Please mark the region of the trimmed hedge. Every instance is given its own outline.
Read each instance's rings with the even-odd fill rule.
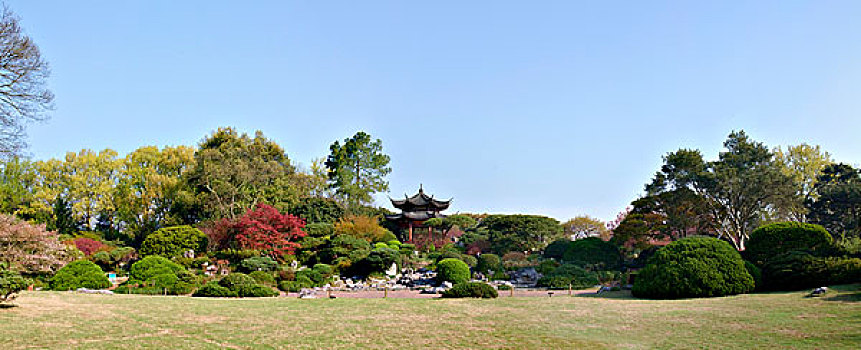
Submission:
[[[238,297],[237,293],[233,291],[218,284],[218,282],[212,281],[206,284],[197,290],[193,295],[195,297]]]
[[[442,298],[498,298],[498,293],[495,288],[485,283],[479,282],[467,282],[457,284],[442,293]]]
[[[108,288],[112,285],[101,268],[93,262],[86,260],[79,260],[70,263],[59,270],[51,280],[50,285],[51,289],[60,291],[73,290],[80,288],[97,289],[103,289]]]
[[[565,264],[554,269],[549,273],[542,277],[537,282],[537,286],[542,287],[546,287],[552,289],[568,289],[569,286],[576,289],[592,287],[599,283],[597,275],[578,266],[570,264]]]
[[[471,276],[469,266],[464,262],[458,259],[452,258],[446,258],[437,263],[437,276],[436,278],[439,283],[446,281],[456,284],[464,283],[469,281]]]
[[[752,232],[746,246],[745,257],[759,266],[763,265],[773,258],[791,251],[801,251],[816,255],[827,251],[832,247],[833,238],[822,226],[797,222],[781,222],[761,226]]]
[[[241,271],[248,273],[255,271],[274,271],[278,269],[278,264],[275,260],[268,256],[259,256],[257,257],[252,257],[244,259],[240,262],[239,266]]]
[[[192,250],[196,252],[205,252],[208,242],[208,237],[198,229],[187,225],[183,225],[161,228],[152,234],[148,235],[142,244],[140,250],[141,255],[145,256],[152,255],[160,255],[164,257],[174,257],[179,256],[188,250]]]
[[[754,279],[745,267],[744,262],[738,252],[726,242],[714,238],[702,237],[680,239],[657,251],[644,268],[639,271],[632,290],[634,297],[661,299],[668,299],[698,297],[715,297],[751,292],[754,288]]]
[[[615,269],[619,267],[622,261],[620,253],[617,246],[609,242],[606,242],[596,237],[590,237],[571,242],[567,249],[563,255],[562,260],[568,262],[579,265],[598,265],[603,267],[603,269]]]
[[[861,259],[857,258],[829,257],[818,257],[805,252],[793,251],[771,258],[762,268],[762,277],[765,289],[772,290],[795,290],[839,284],[861,282]]]
[[[186,270],[183,267],[163,257],[156,255],[150,255],[131,265],[129,272],[130,281],[144,282],[155,276],[167,273],[176,274]]]
[[[252,271],[248,276],[252,278],[259,284],[269,286],[275,286],[276,284],[275,278],[271,272],[261,271]]]

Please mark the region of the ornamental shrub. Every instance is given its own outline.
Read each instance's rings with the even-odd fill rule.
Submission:
[[[387,230],[383,235],[376,240],[378,242],[383,242],[398,241],[399,243],[397,236],[390,231]]]
[[[242,260],[239,266],[240,270],[249,273],[255,271],[274,271],[278,269],[278,264],[275,260],[268,256],[261,256],[257,257],[253,257]]]
[[[304,277],[310,280],[313,286],[318,286],[323,283],[325,279],[322,274],[312,269],[305,269],[297,272],[296,274],[296,278],[298,281],[300,277]]]
[[[772,258],[766,262],[762,268],[762,279],[766,290],[794,290],[838,284],[861,282],[861,259],[857,258],[833,257],[818,257],[806,252],[792,251]]]
[[[486,253],[488,254],[482,254],[478,256],[476,266],[476,270],[481,272],[486,273],[490,271],[500,271],[503,269],[501,265],[501,260],[498,255],[494,254]]]
[[[238,286],[249,285],[254,285],[258,283],[251,277],[243,273],[231,273],[224,277],[218,282],[221,286],[237,292]]]
[[[572,242],[570,239],[564,238],[551,242],[544,250],[543,256],[547,259],[551,259],[562,260],[565,253],[568,249]]]
[[[546,274],[537,281],[537,286],[542,287],[546,287],[552,289],[568,289],[569,287],[577,289],[595,286],[599,281],[596,274],[576,265],[570,264],[566,264],[558,267]]]
[[[55,274],[50,283],[51,289],[60,291],[73,290],[80,288],[97,289],[105,289],[112,285],[101,268],[93,262],[86,260],[79,260],[68,264],[62,268]]]
[[[455,284],[452,288],[441,293],[443,298],[498,298],[498,293],[495,288],[485,283],[479,282],[466,282],[464,283]]]
[[[254,279],[258,284],[270,286],[275,286],[276,284],[275,278],[271,272],[261,271],[252,271],[248,276]]]
[[[252,285],[242,285],[238,287],[236,291],[239,297],[274,297],[280,294],[274,290],[270,287],[257,284]]]
[[[545,260],[541,262],[540,262],[536,269],[537,272],[545,275],[550,273],[554,270],[561,265],[557,262],[553,260]]]
[[[231,264],[235,264],[239,263],[244,260],[252,257],[256,257],[260,256],[260,251],[256,250],[244,249],[227,249],[218,251],[214,254],[217,259],[228,260]]]
[[[0,267],[0,303],[13,301],[16,297],[16,293],[25,289],[33,282],[23,277],[15,271],[5,270]]]
[[[158,255],[169,258],[182,255],[185,251],[192,250],[195,252],[205,252],[208,242],[208,238],[203,232],[196,228],[186,225],[161,228],[154,233],[148,235],[142,244],[140,250],[141,255],[145,256],[152,255]]]
[[[756,229],[751,233],[744,253],[747,259],[760,266],[764,265],[769,260],[783,254],[793,251],[807,252],[814,255],[825,253],[831,248],[833,240],[831,235],[821,226],[817,225],[797,222],[781,222],[762,226]]]
[[[615,269],[619,267],[622,261],[620,253],[616,245],[602,240],[596,237],[589,237],[571,242],[563,255],[562,260],[568,262],[583,266],[584,265],[598,265],[603,267],[603,269]]]
[[[151,277],[166,273],[176,274],[184,270],[183,267],[163,257],[156,255],[150,255],[132,264],[129,273],[130,281],[136,281],[141,282],[149,280]]]
[[[231,290],[220,285],[215,281],[211,281],[206,284],[197,290],[193,295],[195,297],[236,297],[239,295],[237,293]]]
[[[437,263],[437,276],[436,278],[439,283],[446,281],[456,284],[468,282],[471,276],[469,267],[466,263],[458,259],[448,258]]]
[[[761,269],[749,261],[745,260],[744,263],[746,268],[748,272],[754,280],[754,285],[755,289],[762,289],[763,287],[762,274]]]
[[[714,238],[702,237],[680,239],[657,251],[644,268],[639,271],[632,290],[634,296],[643,298],[666,299],[697,297],[715,297],[751,292],[754,288],[754,281],[738,252],[726,242]]]

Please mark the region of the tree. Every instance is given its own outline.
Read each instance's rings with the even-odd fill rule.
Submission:
[[[254,209],[250,209],[246,214],[239,218],[236,224],[237,228],[236,240],[242,248],[258,250],[274,259],[283,261],[286,255],[292,255],[296,249],[301,247],[296,241],[307,235],[301,229],[306,225],[302,219],[288,214],[283,214],[273,207],[259,202]]]
[[[72,256],[67,250],[66,246],[59,241],[56,233],[45,230],[44,225],[35,226],[8,215],[0,214],[0,261],[10,269],[27,274],[52,273],[70,261]]]
[[[818,196],[808,198],[805,204],[809,211],[809,221],[823,226],[842,241],[852,237],[861,237],[861,171],[855,169],[848,165],[840,163],[826,166],[818,177],[813,190]]]
[[[17,157],[13,157],[4,161],[0,161],[0,212],[8,214],[19,215],[30,206],[35,199],[32,192],[32,188],[36,180],[36,170],[33,164],[29,161]]]
[[[784,150],[780,148],[776,148],[774,152],[775,156],[775,160],[783,172],[791,177],[797,186],[796,193],[797,201],[787,208],[787,216],[792,219],[798,221],[806,221],[807,208],[804,205],[803,201],[810,199],[815,199],[819,195],[815,192],[817,179],[825,167],[833,163],[830,153],[822,150],[818,145],[814,146],[803,144],[793,146],[789,146]]]
[[[0,156],[7,157],[18,154],[26,145],[22,140],[25,135],[24,127],[27,122],[46,119],[45,112],[52,109],[54,96],[51,91],[47,89],[46,82],[50,72],[48,64],[42,57],[38,47],[29,36],[25,35],[19,24],[19,19],[5,6],[0,13]]]
[[[593,218],[587,215],[581,215],[583,216],[578,216],[562,224],[563,229],[566,234],[570,234],[572,239],[581,239],[589,237],[598,237],[604,239],[609,239],[609,230],[607,230],[605,223],[595,218]]]
[[[562,228],[557,220],[546,217],[534,215],[489,215],[479,224],[479,228],[485,228],[493,251],[502,254],[512,251],[522,252],[543,249],[547,244],[563,235]]]
[[[308,197],[300,199],[298,203],[290,208],[289,212],[304,219],[308,223],[334,223],[344,216],[344,208],[334,200],[326,198]]]
[[[645,215],[641,218],[653,220],[652,228],[658,230],[651,233],[653,239],[669,239],[674,240],[685,237],[692,233],[707,233],[713,225],[713,219],[708,203],[702,195],[698,192],[698,182],[707,171],[708,166],[704,161],[701,154],[698,150],[681,149],[664,156],[664,163],[651,182],[645,186],[646,196],[632,202],[632,213]]]
[[[345,200],[350,208],[371,203],[373,194],[379,192],[388,190],[388,183],[385,178],[391,171],[389,165],[390,157],[382,153],[382,143],[379,139],[372,141],[371,136],[360,131],[351,138],[345,139],[343,145],[336,140],[330,147],[330,154],[325,163],[328,170],[330,188],[334,189],[336,194]]]
[[[155,146],[146,146],[129,153],[121,162],[117,183],[114,194],[117,217],[129,235],[135,238],[138,243],[143,241],[145,234],[154,231],[167,225],[187,224],[184,219],[173,214],[176,210],[176,206],[186,204],[181,202],[189,200],[180,192],[187,191],[181,177],[193,165],[194,149],[184,146],[159,148]]]
[[[169,258],[179,256],[185,252],[191,250],[198,253],[206,251],[208,240],[206,235],[198,229],[185,225],[177,226],[165,227],[146,237],[141,246],[140,252],[142,256],[154,255],[158,255]]]
[[[232,128],[220,128],[202,141],[194,157],[194,167],[189,171],[188,182],[198,194],[198,199],[207,215],[212,218],[224,218],[235,219],[242,215],[248,208],[253,208],[258,203],[265,202],[278,207],[282,203],[294,203],[299,197],[290,184],[289,177],[295,170],[285,152],[277,143],[268,139],[258,130],[252,138],[246,134],[240,134]]]
[[[22,277],[18,272],[6,270],[0,266],[0,303],[10,302],[17,297],[16,293],[25,289],[31,284],[31,281]]]
[[[336,235],[348,235],[362,239],[363,239],[369,242],[377,242],[390,231],[379,225],[378,217],[374,216],[363,216],[351,215],[341,219],[335,224],[334,229]]]

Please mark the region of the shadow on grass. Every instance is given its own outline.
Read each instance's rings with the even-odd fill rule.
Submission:
[[[625,299],[630,300],[637,299],[632,296],[630,290],[623,290],[621,291],[613,291],[597,293],[591,293],[577,294],[576,297],[596,298],[613,299]]]
[[[850,284],[848,285],[840,285],[831,287],[831,289],[840,292],[840,294],[829,296],[822,298],[822,300],[830,301],[845,302],[861,302],[861,284]]]
[[[0,309],[7,309],[17,307],[17,305],[13,304],[0,304]]]

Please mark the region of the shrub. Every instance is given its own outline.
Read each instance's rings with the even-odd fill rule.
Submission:
[[[753,279],[754,281],[754,289],[761,289],[765,286],[763,286],[762,274],[761,269],[749,261],[745,260],[744,263],[746,269]]]
[[[454,284],[456,284],[468,282],[471,276],[469,268],[466,263],[458,259],[448,258],[437,263],[437,281],[439,282],[448,281]]]
[[[397,236],[390,231],[387,230],[381,237],[377,239],[377,242],[385,242],[398,241],[399,243]]]
[[[309,237],[316,238],[323,238],[332,236],[335,232],[333,224],[327,223],[311,223],[304,226],[303,230]]]
[[[85,260],[79,260],[71,263],[60,269],[51,280],[51,289],[61,291],[72,290],[80,288],[99,289],[105,289],[112,285],[100,267],[91,261]]]
[[[498,294],[495,288],[485,283],[479,282],[466,282],[457,284],[442,293],[442,298],[497,298]]]
[[[569,287],[577,289],[591,287],[599,283],[599,281],[595,273],[587,271],[581,267],[571,264],[566,264],[558,267],[546,274],[537,281],[538,287],[546,287],[552,289],[568,289]]]
[[[222,286],[231,290],[236,291],[239,286],[248,285],[254,285],[258,283],[251,277],[243,273],[231,273],[219,280],[218,284]]]
[[[512,289],[513,288],[509,285],[505,284],[501,284],[497,286],[497,290],[502,291],[508,291]]]
[[[639,271],[632,290],[633,296],[660,299],[668,299],[692,297],[714,297],[744,293],[754,290],[754,280],[747,270],[739,253],[726,242],[713,238],[697,237],[683,239],[674,242],[661,249],[650,259],[645,268]]]
[[[274,271],[278,268],[278,264],[275,260],[268,256],[262,256],[258,257],[252,257],[242,260],[239,266],[240,270],[249,273],[255,271]]]
[[[572,242],[570,239],[565,238],[554,241],[548,245],[545,249],[543,254],[544,258],[548,259],[552,259],[561,260],[568,249]]]
[[[172,287],[180,280],[175,274],[171,273],[165,273],[154,276],[147,280],[147,284],[151,285],[152,287],[163,288],[167,288]]]
[[[478,256],[476,266],[476,270],[482,272],[486,273],[490,271],[498,271],[502,270],[501,264],[501,260],[497,254],[482,254]]]
[[[325,279],[322,274],[312,269],[304,269],[306,270],[301,270],[296,273],[296,279],[298,280],[302,277],[304,277],[311,281],[312,286],[317,286],[323,283]]]
[[[828,250],[832,244],[832,237],[822,226],[797,222],[781,222],[762,226],[754,230],[750,235],[745,252],[747,259],[760,266],[764,264],[770,259],[791,251],[801,251],[810,253],[815,255]]]
[[[163,257],[156,255],[150,255],[133,264],[130,269],[129,272],[130,281],[147,281],[152,277],[160,274],[169,273],[175,274],[185,270],[183,267]]]
[[[544,260],[536,267],[536,271],[540,273],[545,275],[550,273],[558,267],[561,265],[555,261],[551,260]]]
[[[257,284],[253,285],[243,285],[238,287],[236,291],[239,297],[274,297],[279,295],[279,293],[269,287]]]
[[[309,288],[314,287],[316,283],[307,276],[305,275],[298,275],[295,280],[298,284],[305,288]]]
[[[218,282],[212,281],[199,288],[193,295],[195,297],[236,297],[239,295],[237,293],[227,288],[222,286]]]
[[[271,272],[261,271],[252,271],[248,276],[252,278],[259,284],[270,286],[275,286],[276,284],[275,279]]]
[[[311,269],[321,274],[325,279],[334,275],[334,269],[331,265],[319,263],[320,264],[315,264]]]
[[[566,262],[570,262],[579,265],[599,265],[606,269],[617,269],[621,263],[621,256],[617,247],[613,244],[602,240],[596,237],[590,237],[571,242],[567,249],[563,255],[562,260]]]
[[[18,273],[13,271],[0,269],[0,303],[12,301],[16,297],[16,293],[27,288],[31,281],[23,277]]]
[[[256,250],[245,249],[241,250],[237,249],[227,249],[218,251],[214,254],[217,259],[228,260],[230,263],[235,264],[239,263],[243,260],[253,257],[257,257],[260,256],[260,252]]]
[[[78,238],[74,239],[73,243],[77,249],[84,253],[87,256],[89,256],[100,250],[106,248],[105,244],[100,241],[94,239],[83,237]]]
[[[796,290],[833,284],[852,283],[861,281],[861,259],[857,258],[825,257],[818,257],[805,252],[793,251],[770,259],[762,268],[762,279],[766,290]]]
[[[196,228],[186,225],[167,227],[157,230],[155,233],[148,235],[142,244],[140,250],[141,255],[145,256],[152,255],[159,255],[165,257],[174,257],[182,255],[185,251],[192,250],[196,252],[201,252],[205,251],[208,243],[208,238],[203,232]]]

